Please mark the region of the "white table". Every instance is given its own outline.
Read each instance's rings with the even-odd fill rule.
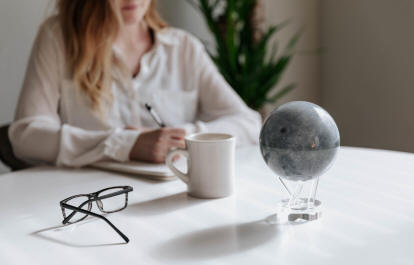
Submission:
[[[200,200],[186,196],[186,186],[181,181],[157,182],[129,176],[87,169],[73,170],[44,167],[0,176],[0,264],[116,264],[336,264],[414,264],[414,154],[354,148],[342,148],[334,167],[321,179],[317,197],[322,201],[323,215],[319,220],[299,225],[270,225],[263,220],[275,213],[277,201],[285,196],[281,186],[262,160],[257,146],[238,150],[237,155],[237,193],[232,197],[216,200]],[[58,202],[70,195],[93,192],[112,185],[131,185],[135,189],[131,194],[127,210],[106,216],[131,239],[130,244],[122,244],[122,240],[104,221],[94,218],[76,225],[61,227],[62,217]]]

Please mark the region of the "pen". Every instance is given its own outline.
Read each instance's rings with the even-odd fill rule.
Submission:
[[[162,122],[162,121],[159,116],[155,111],[152,106],[148,103],[145,103],[145,106],[148,111],[153,119],[159,126],[159,127],[163,128],[167,126]]]

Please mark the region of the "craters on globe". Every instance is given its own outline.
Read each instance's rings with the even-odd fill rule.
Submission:
[[[338,128],[334,120],[329,113],[319,106],[310,102],[300,101],[295,101],[284,104],[273,111],[266,120],[262,128],[260,135],[260,146],[263,157],[267,165],[280,177],[295,181],[305,181],[322,175],[332,164],[340,146],[340,136]]]

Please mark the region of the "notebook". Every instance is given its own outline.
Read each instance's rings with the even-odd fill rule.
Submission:
[[[135,161],[131,162],[122,163],[111,161],[102,161],[93,164],[90,166],[98,169],[116,172],[119,172],[137,176],[138,177],[143,177],[155,180],[160,180],[164,181],[173,180],[177,178],[168,167],[164,164],[155,164]],[[176,167],[182,170],[185,166],[185,160],[182,158],[175,162]]]

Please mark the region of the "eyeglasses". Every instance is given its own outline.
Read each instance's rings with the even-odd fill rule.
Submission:
[[[124,235],[121,231],[106,218],[103,216],[95,213],[91,211],[93,202],[95,202],[99,210],[104,213],[112,213],[120,211],[126,208],[128,203],[128,193],[134,190],[129,186],[117,186],[108,188],[89,194],[83,194],[72,196],[61,201],[60,204],[64,220],[63,220],[62,224],[67,225],[79,222],[85,219],[89,215],[97,217],[104,220],[108,224],[128,243],[129,241],[128,237]]]

